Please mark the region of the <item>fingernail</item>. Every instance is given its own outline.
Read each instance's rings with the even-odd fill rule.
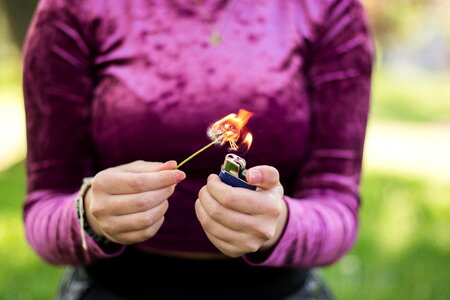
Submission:
[[[182,171],[177,171],[177,172],[175,176],[176,182],[178,183],[185,179],[186,178],[186,174]]]
[[[248,170],[247,175],[248,173],[248,177],[249,183],[253,184],[257,184],[261,182],[262,177],[262,173],[258,170]]]
[[[171,161],[167,161],[166,164],[171,165],[177,166],[177,162],[174,160],[169,160]]]
[[[168,161],[164,162],[161,166],[162,169],[167,169],[165,168],[171,169],[175,169],[177,166],[177,162],[173,160]]]

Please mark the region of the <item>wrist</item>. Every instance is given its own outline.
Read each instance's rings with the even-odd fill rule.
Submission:
[[[77,215],[80,226],[80,230],[81,236],[82,246],[84,250],[88,250],[87,241],[85,235],[89,236],[100,246],[108,246],[112,243],[107,238],[102,235],[97,234],[93,229],[87,219],[89,214],[91,222],[96,228],[98,232],[101,232],[94,216],[90,214],[90,202],[92,199],[92,193],[91,188],[92,176],[84,179],[77,198],[76,203]],[[87,208],[87,211],[84,209]]]
[[[99,224],[96,219],[91,213],[90,206],[91,201],[93,198],[92,188],[90,186],[86,193],[84,199],[84,208],[87,226],[97,235],[100,236],[104,236],[104,235],[101,230]]]
[[[100,226],[95,217],[90,212],[90,204],[93,198],[93,195],[91,187],[89,187],[85,195],[84,199],[84,204],[85,210],[84,208],[85,215],[83,227],[85,233],[91,237],[95,242],[101,246],[108,245],[112,243],[103,233],[100,228]]]
[[[277,227],[274,236],[264,244],[258,251],[253,253],[249,253],[245,255],[245,259],[249,262],[253,264],[259,264],[263,262],[269,258],[272,254],[283,235],[288,221],[289,215],[289,211],[288,206],[283,196],[281,200],[283,205],[279,216],[277,220]]]
[[[281,203],[281,209],[280,214],[277,219],[277,222],[275,231],[274,236],[265,243],[264,242],[263,246],[258,250],[262,252],[268,251],[274,247],[277,244],[281,237],[284,231],[285,226],[286,226],[288,215],[288,208],[286,203],[282,198],[280,199]]]

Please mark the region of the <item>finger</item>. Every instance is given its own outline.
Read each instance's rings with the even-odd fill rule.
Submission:
[[[155,223],[150,227],[137,231],[127,232],[121,233],[114,237],[111,237],[107,235],[106,234],[107,238],[118,243],[127,245],[142,242],[147,240],[155,236],[161,227],[164,221],[164,217],[162,217]]]
[[[257,192],[250,190],[242,188],[235,188],[223,183],[217,175],[213,174],[208,177],[207,186],[208,191],[214,199],[220,202],[223,206],[228,208],[242,213],[251,214],[258,214],[266,212],[266,203],[263,201],[261,201],[261,195]]]
[[[105,219],[101,221],[101,225],[102,231],[110,235],[116,235],[122,233],[138,231],[144,230],[152,226],[156,223],[164,216],[167,211],[168,207],[168,201],[164,201],[159,205],[150,210],[142,212],[132,214],[117,216],[110,217]]]
[[[130,172],[134,172],[138,173],[143,172],[153,172],[158,170],[163,164],[164,163],[158,162],[152,162],[140,160],[138,160],[130,163],[121,165],[116,167],[117,168],[124,171]]]
[[[102,172],[98,174],[97,178],[94,178],[93,187],[95,187],[110,194],[116,195],[140,193],[164,188],[178,183],[186,178],[186,174],[182,171],[178,170],[162,170],[162,171],[142,173],[118,172],[111,172],[106,175],[106,173],[102,174]]]
[[[239,257],[245,254],[243,251],[234,245],[221,240],[215,237],[207,232],[205,232],[208,238],[215,246],[217,248],[224,254],[230,257],[235,258]]]
[[[203,228],[205,233],[210,241],[223,253],[229,256],[233,257],[237,257],[242,255],[239,249],[234,245],[220,239],[209,232],[209,222],[211,222],[206,212],[203,208],[199,200],[197,200],[195,204],[195,209],[197,217]]]
[[[168,199],[173,193],[176,185],[174,185],[161,189],[140,193],[135,194],[115,195],[110,196],[106,201],[108,201],[109,214],[116,216],[130,214],[132,214],[149,210],[157,206]]]
[[[255,185],[261,188],[266,190],[271,189],[279,185],[280,185],[279,178],[279,172],[274,167],[268,166],[257,166],[251,168],[247,170],[246,175],[247,180],[250,184]]]
[[[253,226],[252,221],[253,219],[251,215],[245,214],[237,211],[231,210],[224,206],[210,195],[206,187],[203,187],[199,193],[199,197],[198,201],[201,205],[203,210],[210,219],[223,225],[235,231],[246,232],[252,232],[250,230]]]
[[[217,234],[215,235],[220,236],[218,231],[217,233],[218,228],[221,228],[223,232],[227,226],[222,224],[218,221],[211,217],[211,216],[208,212],[208,211],[203,204],[200,199],[196,201],[195,205],[195,209],[197,217],[199,221],[202,226],[206,231],[211,232],[211,228],[215,228],[217,230],[212,230]],[[232,224],[232,227],[228,227],[228,231],[233,232],[237,232],[239,229],[239,227],[234,227]],[[225,241],[229,242],[231,241],[231,237]],[[236,229],[233,228],[238,228]]]
[[[252,234],[237,230],[233,230],[210,218],[210,217],[204,207],[200,204],[196,206],[196,211],[198,219],[205,231],[205,232],[218,239],[226,243],[234,245],[246,253],[253,252],[257,251],[260,247],[266,240],[266,239]]]
[[[116,167],[124,171],[131,172],[141,173],[142,172],[154,172],[164,170],[172,170],[176,169],[177,163],[177,162],[173,160],[165,162],[166,163],[156,162],[151,162],[140,160],[126,164]]]

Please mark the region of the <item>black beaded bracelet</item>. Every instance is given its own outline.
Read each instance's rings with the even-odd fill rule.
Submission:
[[[86,220],[86,217],[84,216],[83,228],[86,233],[98,244],[105,245],[107,245],[111,243],[111,241],[106,238],[107,237],[101,236],[95,233]]]
[[[93,177],[88,177],[83,179],[83,183],[79,191],[76,201],[77,217],[80,225],[80,229],[82,241],[82,245],[83,249],[87,250],[88,248],[84,233],[88,234],[96,243],[102,246],[106,246],[112,242],[106,238],[95,233],[88,223],[86,219],[84,208],[84,199],[91,185]]]

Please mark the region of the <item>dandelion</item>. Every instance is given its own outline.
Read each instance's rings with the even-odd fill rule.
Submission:
[[[218,144],[223,145],[228,142],[231,149],[236,151],[239,147],[237,143],[241,135],[241,133],[253,113],[245,110],[244,109],[240,109],[237,115],[233,113],[226,116],[213,124],[207,129],[207,133],[208,137],[213,141],[202,148],[187,158],[176,167],[179,168],[196,156],[207,149],[214,145]],[[252,137],[249,132],[244,140],[249,148],[249,140],[251,144]]]

